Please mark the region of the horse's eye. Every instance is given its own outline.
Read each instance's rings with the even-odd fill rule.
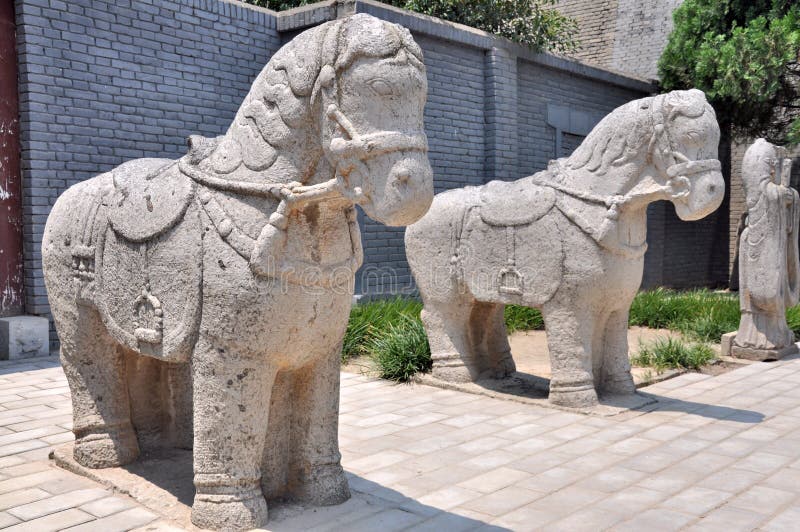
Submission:
[[[391,85],[383,79],[374,79],[368,82],[368,84],[378,95],[383,96],[390,96],[393,92]]]

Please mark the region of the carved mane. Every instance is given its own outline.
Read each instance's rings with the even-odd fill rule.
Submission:
[[[213,153],[209,159],[214,172],[227,174],[238,170],[239,177],[246,178],[273,166],[281,153],[293,159],[297,169],[321,156],[320,135],[320,111],[317,97],[320,72],[325,65],[330,65],[337,76],[355,61],[364,57],[385,58],[394,57],[411,63],[424,72],[422,52],[406,28],[362,14],[358,14],[344,19],[329,22],[300,34],[274,54],[256,79],[226,134],[217,147],[218,158]]]
[[[695,89],[687,91],[677,91],[627,103],[615,110],[601,121],[567,160],[566,167],[575,170],[583,168],[599,175],[604,175],[612,168],[619,167],[640,156],[643,150],[650,150],[657,126],[669,127],[669,122],[678,116],[697,118],[708,112],[714,114],[714,110],[707,102],[703,93]]]

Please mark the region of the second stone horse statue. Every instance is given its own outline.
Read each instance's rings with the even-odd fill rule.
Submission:
[[[717,154],[720,133],[714,112],[701,90],[680,91],[629,102],[605,117],[570,157],[551,162],[546,170],[514,182],[494,181],[484,186],[460,188],[437,195],[428,214],[406,230],[407,257],[424,302],[422,316],[432,351],[434,376],[449,381],[471,381],[486,377],[503,377],[515,371],[503,318],[506,303],[541,308],[545,322],[552,369],[549,398],[555,404],[582,409],[597,404],[597,393],[632,394],[635,390],[628,357],[627,333],[629,308],[641,282],[646,244],[646,205],[657,200],[670,200],[681,220],[699,220],[719,207],[725,192]]]
[[[267,521],[267,498],[287,497],[308,504],[336,504],[350,497],[338,447],[339,358],[353,293],[353,274],[363,260],[354,204],[375,220],[399,227],[418,220],[428,209],[434,195],[422,115],[428,88],[421,50],[406,29],[361,13],[305,31],[279,50],[260,73],[226,134],[216,139],[192,138],[189,154],[177,161],[150,158],[132,161],[70,188],[58,199],[46,224],[42,251],[46,285],[61,344],[61,358],[72,394],[76,461],[92,468],[118,466],[136,460],[141,447],[164,445],[193,447],[195,496],[191,519],[199,527],[230,530],[260,527]]]

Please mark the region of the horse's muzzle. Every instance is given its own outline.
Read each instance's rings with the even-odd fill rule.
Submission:
[[[704,172],[698,173],[690,177],[680,176],[676,177],[671,180],[673,191],[672,201],[679,218],[685,221],[691,221],[703,218],[716,210],[722,203],[725,192],[725,183],[721,172],[716,169]]]

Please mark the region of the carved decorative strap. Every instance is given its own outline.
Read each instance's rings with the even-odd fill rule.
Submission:
[[[199,199],[203,208],[211,220],[221,238],[233,248],[240,256],[249,261],[256,241],[240,230],[228,216],[220,204],[216,201],[208,190],[202,190],[199,195]]]

